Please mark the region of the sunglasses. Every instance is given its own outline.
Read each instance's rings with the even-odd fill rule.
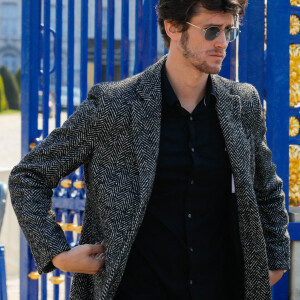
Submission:
[[[205,29],[195,25],[189,22],[185,22],[188,24],[199,29],[200,29],[205,32],[205,38],[207,41],[211,41],[218,37],[221,31],[224,31],[225,33],[225,37],[227,42],[231,42],[235,40],[241,31],[237,28],[236,27],[226,28],[222,30],[217,26],[212,26],[208,28]]]

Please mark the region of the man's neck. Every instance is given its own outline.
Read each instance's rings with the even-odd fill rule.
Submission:
[[[168,58],[166,62],[166,68],[167,76],[172,87],[181,104],[184,108],[188,108],[187,111],[192,111],[205,95],[207,82],[208,78],[208,74],[201,72],[191,65],[186,62],[184,58],[176,58],[173,56],[168,55]]]

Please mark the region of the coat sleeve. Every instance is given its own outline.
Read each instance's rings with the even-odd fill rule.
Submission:
[[[282,187],[283,183],[276,173],[276,167],[272,160],[272,154],[267,145],[266,136],[266,127],[263,114],[262,107],[257,90],[254,87],[252,98],[254,105],[254,119],[253,121],[255,125],[255,167],[254,186],[261,220],[266,244],[268,260],[269,270],[281,269],[286,270],[290,268],[290,238],[287,230],[288,222],[288,214],[285,205],[285,196]]]
[[[55,269],[51,261],[57,254],[70,249],[70,247],[61,228],[55,221],[55,215],[52,209],[52,189],[58,186],[59,180],[72,172],[88,160],[99,138],[102,129],[99,121],[103,115],[104,107],[103,103],[92,93],[96,86],[91,89],[87,98],[79,107],[76,111],[60,128],[56,129],[33,150],[27,154],[11,172],[9,179],[9,187],[12,204],[22,230],[28,242],[33,254],[39,274],[49,272]]]

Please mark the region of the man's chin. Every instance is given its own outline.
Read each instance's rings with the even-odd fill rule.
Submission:
[[[222,66],[221,64],[219,65],[209,65],[205,63],[205,64],[198,65],[194,64],[194,67],[200,71],[201,72],[208,74],[218,74],[221,70]]]
[[[221,67],[212,67],[208,68],[204,68],[206,69],[202,71],[205,73],[208,74],[216,74],[220,73],[221,69]]]

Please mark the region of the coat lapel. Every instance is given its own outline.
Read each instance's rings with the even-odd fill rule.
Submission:
[[[161,103],[162,99],[161,86],[161,69],[166,57],[165,55],[160,61],[146,70],[140,78],[138,82],[136,90],[139,96],[132,103],[132,117],[133,139],[137,161],[139,174],[140,200],[143,207],[145,207],[150,197],[152,189],[152,185],[155,177],[159,148],[161,121]]]
[[[251,184],[250,159],[250,152],[248,139],[242,125],[241,110],[241,100],[239,95],[231,93],[231,87],[230,82],[220,78],[219,76],[213,75],[212,80],[216,93],[216,109],[222,131],[229,156],[230,161],[234,178],[237,195],[244,196],[245,188]]]

